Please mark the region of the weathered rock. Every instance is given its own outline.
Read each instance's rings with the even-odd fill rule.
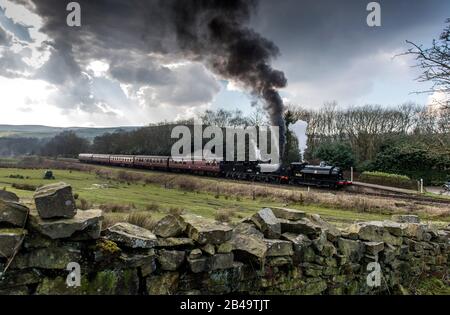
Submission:
[[[13,256],[20,248],[26,234],[26,230],[18,228],[13,229],[0,229],[0,258],[9,258]]]
[[[70,262],[81,262],[81,249],[75,245],[77,244],[61,244],[58,246],[54,246],[46,248],[41,248],[33,250],[29,252],[22,252],[16,256],[11,265],[11,268],[16,269],[38,268],[45,269],[54,269],[65,270],[67,266]]]
[[[0,199],[0,225],[7,225],[17,227],[24,227],[28,216],[29,210],[27,207],[18,203],[10,201],[5,201]]]
[[[102,221],[99,220],[99,221],[90,225],[84,229],[76,232],[70,237],[72,241],[86,241],[96,239],[98,239],[100,236],[102,228]]]
[[[160,275],[151,276],[147,278],[146,282],[149,295],[171,295],[175,294],[177,289],[180,276],[178,272],[167,272]]]
[[[233,252],[238,260],[243,261],[250,261],[262,264],[268,250],[267,245],[264,240],[262,236],[257,234],[242,234],[235,230],[232,237],[231,242],[233,248]],[[251,229],[248,230],[251,231]]]
[[[0,200],[12,202],[14,202],[18,203],[19,201],[19,197],[15,194],[12,192],[11,192],[4,190],[0,190]]]
[[[123,269],[131,268],[135,268],[150,267],[149,269],[146,269],[147,274],[148,274],[156,270],[156,256],[152,248],[148,253],[131,253],[133,254],[127,253],[121,253],[117,266]]]
[[[280,238],[281,232],[281,226],[279,221],[270,208],[265,208],[254,214],[251,218],[253,222],[257,227],[267,238],[276,239]]]
[[[220,244],[227,241],[231,238],[232,234],[232,228],[228,226],[222,224],[218,224],[210,221],[198,216],[188,215],[183,215],[182,217],[184,221],[187,225],[187,232],[189,237],[195,241],[200,244]]]
[[[264,234],[258,230],[251,220],[248,221],[250,222],[242,222],[237,225],[233,230],[233,234],[236,234],[253,235],[263,239],[264,235]]]
[[[275,240],[265,239],[264,242],[265,242],[267,246],[267,250],[266,257],[283,256],[292,256],[293,254],[293,247],[291,242],[287,241],[279,240]]]
[[[189,266],[192,272],[195,273],[205,272],[206,271],[208,267],[207,262],[208,264],[208,259],[205,257],[198,257],[192,258],[190,255],[187,259]]]
[[[5,289],[5,291],[9,291],[8,288],[19,286],[25,286],[37,284],[42,280],[42,274],[36,269],[23,270],[13,269],[10,268],[3,276],[0,276],[0,289]],[[0,270],[4,271],[3,270],[4,266]]]
[[[158,238],[157,241],[156,247],[173,248],[184,247],[182,248],[192,247],[194,246],[194,242],[192,239],[188,238],[178,238],[170,237],[168,238]]]
[[[406,225],[401,223],[386,220],[384,221],[383,222],[383,227],[390,233],[395,236],[397,236],[399,237],[404,235],[406,229]]]
[[[208,269],[214,271],[212,270],[228,269],[233,267],[234,257],[233,253],[228,253],[226,254],[216,254],[210,257],[208,263]]]
[[[341,236],[341,232],[332,224],[322,219],[320,215],[316,214],[307,214],[307,218],[315,225],[320,227],[320,229],[326,231],[327,236],[328,240],[333,242],[337,240],[337,238]]]
[[[305,217],[304,219],[296,221],[285,220],[283,219],[278,219],[281,225],[281,229],[282,233],[287,233],[302,234],[314,237],[321,233],[321,229],[319,225],[315,224]]]
[[[210,244],[207,244],[202,247],[202,251],[208,255],[212,256],[213,255],[215,254],[215,249],[214,245]]]
[[[352,260],[357,261],[361,259],[363,257],[364,253],[364,245],[361,241],[351,240],[342,238],[338,238],[338,247],[340,252],[347,257],[348,257]]]
[[[154,228],[153,231],[157,236],[165,238],[171,237],[175,237],[179,236],[184,232],[186,228],[186,224],[179,216],[171,215],[167,215],[159,221]]]
[[[371,255],[376,255],[384,249],[384,243],[382,242],[364,242],[365,248],[368,254],[369,253]]]
[[[299,262],[303,261],[304,259],[305,251],[306,253],[308,248],[311,252],[306,254],[311,254],[308,260],[313,260],[314,258],[314,253],[311,248],[312,242],[306,235],[299,234],[299,235],[291,233],[283,233],[282,238],[288,241],[292,242],[293,246],[294,254],[294,261]]]
[[[98,238],[100,234],[101,222],[103,218],[101,210],[87,210],[85,211],[80,211],[72,218],[61,219],[43,220],[36,212],[32,211],[30,213],[28,223],[29,229],[40,233],[53,239],[67,238],[72,236],[77,232],[85,231],[87,230],[93,239]]]
[[[312,240],[312,243],[314,248],[318,253],[322,252],[323,249],[327,241],[327,237],[325,232],[323,230],[322,233],[316,238]]]
[[[67,184],[63,183],[59,183],[55,184],[47,185],[37,189],[34,195],[35,204],[40,217],[44,219],[57,218],[71,218],[75,216],[77,212],[71,186]]]
[[[392,218],[393,221],[401,223],[420,223],[420,218],[416,215],[393,215]]]
[[[192,250],[189,254],[188,258],[193,259],[197,259],[201,257],[202,257],[202,253],[201,249],[196,249]]]
[[[104,270],[97,273],[91,277],[82,274],[81,283],[81,287],[68,287],[66,283],[66,278],[59,276],[55,278],[44,278],[37,288],[36,290],[36,294],[41,295],[137,295],[139,288],[139,278],[135,269],[128,269],[126,270]]]
[[[158,262],[160,263],[162,270],[169,271],[174,271],[178,269],[183,263],[185,259],[185,252],[183,251],[165,250],[160,250],[158,253],[157,258],[158,256]]]
[[[303,211],[292,209],[282,208],[276,207],[272,207],[271,209],[275,216],[278,218],[282,219],[295,221],[300,220],[306,217],[306,213]]]
[[[233,246],[231,242],[230,241],[223,243],[219,245],[218,244],[217,253],[228,253],[232,252],[233,248]]]
[[[368,222],[362,222],[351,225],[348,229],[348,232],[353,233],[357,233],[359,239],[367,241],[379,242],[383,242],[388,243],[394,245],[399,245],[403,243],[402,237],[397,237],[389,233],[387,229],[383,226],[383,222],[375,221]]]
[[[289,265],[293,263],[292,257],[288,256],[278,256],[276,257],[268,257],[267,260],[266,265],[273,267],[283,266],[285,265]]]
[[[406,224],[406,228],[404,234],[406,235],[405,236],[419,240],[422,240],[424,236],[425,230],[425,225],[414,223],[408,223],[410,224]]]
[[[145,248],[147,249],[155,247],[157,244],[157,238],[153,233],[148,230],[138,226],[127,223],[118,223],[108,228],[105,232],[105,237],[110,240],[114,241],[123,246],[131,248]]]

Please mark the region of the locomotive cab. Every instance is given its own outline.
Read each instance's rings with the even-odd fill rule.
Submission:
[[[334,166],[330,166],[322,164],[320,165],[310,165],[306,163],[296,162],[290,164],[290,173],[291,181],[296,184],[302,185],[306,185],[324,187],[336,188],[343,185],[344,181],[345,182],[342,169],[338,167]]]

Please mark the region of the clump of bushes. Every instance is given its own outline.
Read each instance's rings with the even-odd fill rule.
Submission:
[[[21,175],[17,174],[13,174],[9,175],[9,178],[16,179],[25,179],[25,177]]]
[[[410,189],[417,189],[417,183],[409,178],[408,176],[381,172],[370,172],[366,171],[361,174],[359,178],[360,181],[375,184]]]

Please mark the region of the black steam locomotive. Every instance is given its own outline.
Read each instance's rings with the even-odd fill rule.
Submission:
[[[332,188],[336,189],[351,184],[351,182],[345,180],[341,168],[334,166],[322,165],[309,165],[306,163],[291,163],[288,167],[284,168],[279,165],[273,165],[267,162],[257,161],[237,161],[197,160],[174,158],[166,156],[151,156],[117,155],[93,154],[88,153],[79,155],[79,161],[83,163],[88,163],[124,167],[164,171],[170,172],[191,173],[200,175],[220,177],[235,179],[285,184]]]

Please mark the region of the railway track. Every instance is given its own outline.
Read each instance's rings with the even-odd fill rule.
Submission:
[[[379,189],[379,192],[371,191],[373,192],[352,190],[356,185],[351,188],[340,190],[334,190],[326,188],[309,188],[305,186],[294,186],[286,184],[278,184],[255,181],[248,181],[236,179],[220,178],[221,182],[236,183],[251,186],[256,185],[268,188],[281,188],[292,191],[297,191],[306,192],[310,191],[317,192],[325,192],[332,193],[337,195],[342,194],[348,194],[366,196],[370,196],[382,198],[403,200],[408,201],[413,201],[418,204],[448,206],[450,209],[450,198],[442,198],[426,196],[422,196],[417,194],[401,192],[401,189],[398,189],[390,187],[377,185],[369,185],[373,189]],[[58,159],[58,161],[71,164],[84,164],[75,159]],[[161,173],[165,173],[163,172],[143,169],[137,169],[125,168],[126,169],[142,172],[155,174],[155,172]],[[100,166],[103,167],[118,169],[123,169],[125,167],[115,166]],[[199,175],[185,173],[184,175],[189,176],[199,177]],[[213,179],[220,179],[217,177],[207,177]],[[173,173],[175,175],[182,173]]]

